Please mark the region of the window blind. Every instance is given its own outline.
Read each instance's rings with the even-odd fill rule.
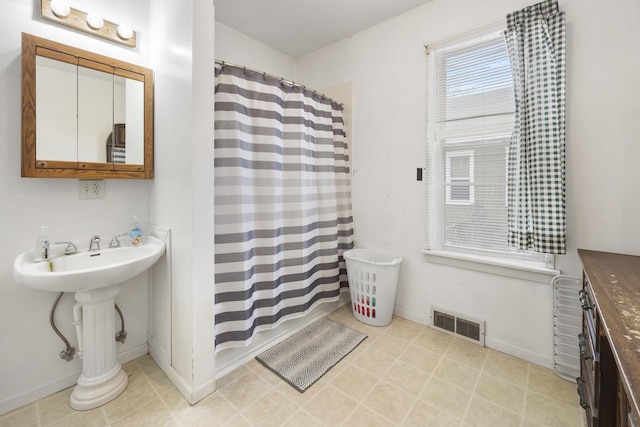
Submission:
[[[512,77],[507,49],[501,32],[495,31],[491,34],[431,48],[428,58],[428,107],[427,134],[429,159],[427,221],[430,226],[427,235],[428,247],[436,249],[532,261],[548,266],[543,254],[513,250],[508,246],[506,185],[509,140],[513,128],[515,103]]]

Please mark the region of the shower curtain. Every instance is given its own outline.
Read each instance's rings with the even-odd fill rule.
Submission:
[[[225,64],[216,70],[215,111],[215,337],[216,351],[249,345],[258,331],[272,329],[285,320],[302,316],[319,303],[338,300],[341,289],[348,287],[343,251],[353,247],[349,160],[348,148],[345,138],[342,108],[330,99],[282,80],[234,66]]]

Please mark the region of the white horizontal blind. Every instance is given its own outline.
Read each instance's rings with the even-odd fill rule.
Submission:
[[[506,258],[515,258],[545,264],[545,255],[529,252],[515,251],[508,246],[507,231],[507,209],[506,190],[508,147],[514,120],[514,105],[513,82],[507,49],[501,32],[494,31],[489,35],[463,40],[440,47],[430,47],[428,70],[429,103],[428,122],[428,138],[431,168],[430,208],[436,211],[427,213],[427,218],[433,228],[428,235],[432,249],[437,249]]]

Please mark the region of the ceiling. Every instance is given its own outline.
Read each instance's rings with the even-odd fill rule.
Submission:
[[[216,20],[234,29],[266,44],[294,58],[298,58],[353,34],[410,10],[430,1],[429,0],[220,0],[214,0]]]

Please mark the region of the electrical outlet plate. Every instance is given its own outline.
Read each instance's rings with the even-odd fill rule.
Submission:
[[[104,199],[105,189],[104,180],[79,180],[78,193],[79,199]]]

